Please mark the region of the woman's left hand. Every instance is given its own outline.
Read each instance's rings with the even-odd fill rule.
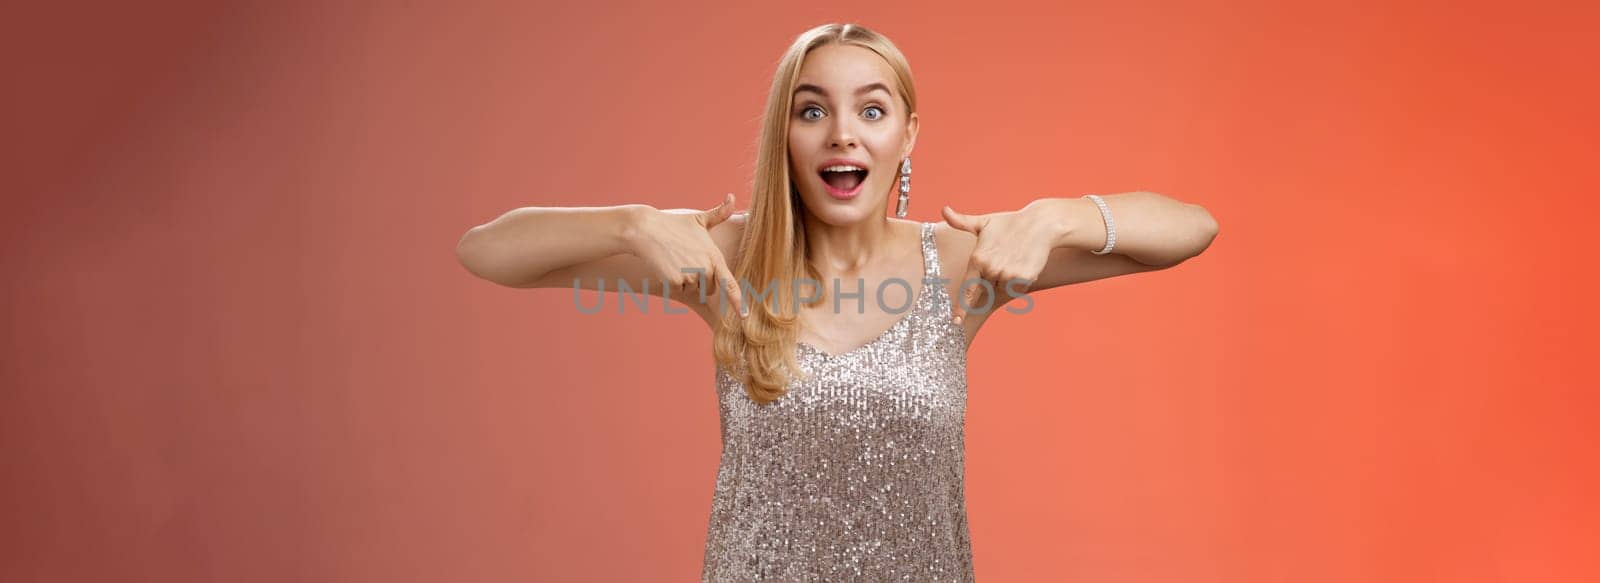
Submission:
[[[959,283],[958,291],[962,299],[953,306],[955,323],[960,324],[970,309],[988,312],[997,309],[1002,295],[1008,300],[1026,293],[1043,270],[1058,238],[1059,229],[1047,214],[1038,210],[1038,205],[1031,204],[1019,210],[977,215],[964,215],[947,206],[943,207],[943,216],[952,227],[976,235],[977,239],[966,273]],[[981,304],[977,303],[986,292],[992,297]]]

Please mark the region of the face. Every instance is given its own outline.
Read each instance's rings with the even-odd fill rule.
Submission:
[[[809,214],[831,225],[846,225],[884,214],[898,194],[900,163],[914,147],[917,125],[916,115],[905,110],[893,70],[883,58],[866,48],[848,45],[827,45],[811,50],[802,64],[790,113],[788,150],[791,174]],[[854,172],[829,172],[824,169],[854,165],[862,170]]]

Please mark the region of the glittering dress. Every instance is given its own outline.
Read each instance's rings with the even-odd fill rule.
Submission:
[[[931,222],[920,228],[925,278],[913,306],[890,328],[864,346],[833,356],[804,343],[797,344],[798,365],[811,377],[792,382],[783,398],[762,406],[750,400],[742,383],[719,366],[717,376],[722,444],[704,556],[702,581],[721,583],[756,581],[869,581],[966,582],[974,579],[964,495],[964,420],[966,404],[965,341],[961,328],[951,321],[949,294],[943,284],[929,281],[941,275]],[[867,290],[866,301],[874,301],[874,290]]]

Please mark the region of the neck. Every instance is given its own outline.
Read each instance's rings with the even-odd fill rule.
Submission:
[[[807,246],[811,262],[826,276],[851,275],[878,259],[894,252],[889,222],[886,216],[874,214],[874,217],[854,224],[840,226],[830,225],[814,217],[809,217],[804,226]]]

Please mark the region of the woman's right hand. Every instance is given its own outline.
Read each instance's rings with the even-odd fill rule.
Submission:
[[[710,235],[710,229],[726,220],[734,213],[734,194],[728,193],[722,203],[706,210],[686,209],[660,210],[648,207],[641,213],[630,245],[634,254],[648,265],[655,278],[666,283],[686,303],[691,298],[703,303],[723,293],[742,316],[748,314],[743,304],[741,290],[722,252]]]

